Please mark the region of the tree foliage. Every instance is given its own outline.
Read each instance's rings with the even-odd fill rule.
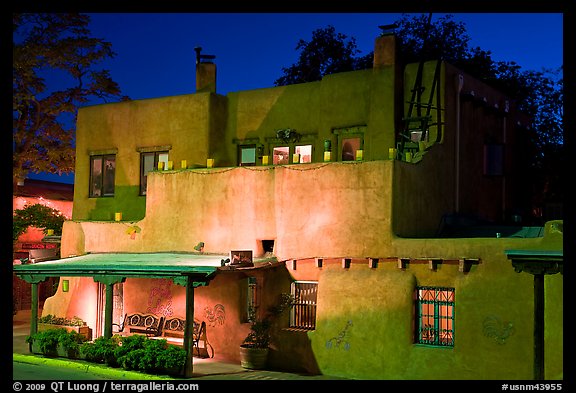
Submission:
[[[471,39],[464,23],[454,21],[451,14],[433,20],[432,14],[410,15],[404,14],[395,22],[398,53],[397,61],[401,64],[415,63],[424,60],[441,59],[449,63],[502,92],[512,100],[519,110],[532,120],[530,127],[523,135],[525,149],[524,153],[528,168],[524,176],[529,181],[533,200],[562,202],[563,184],[560,178],[564,161],[563,148],[563,66],[555,70],[524,70],[514,61],[494,61],[489,50],[470,46]],[[331,73],[372,68],[373,52],[359,57],[355,39],[336,32],[334,28],[330,26],[313,32],[311,41],[299,40],[296,50],[301,50],[298,63],[282,69],[284,74],[274,82],[276,86],[321,80],[323,76]]]
[[[18,209],[14,210],[13,219],[13,240],[17,240],[19,236],[25,232],[30,226],[43,229],[45,233],[49,229],[53,229],[55,235],[61,235],[64,221],[67,219],[59,210],[40,204],[33,204],[31,205],[27,205],[22,209]]]
[[[333,25],[315,30],[312,34],[312,39],[309,43],[300,38],[296,46],[296,50],[301,50],[300,55],[297,63],[282,70],[284,74],[273,83],[277,86],[280,86],[321,80],[323,76],[339,72],[349,71],[355,69],[357,65],[357,61],[354,56],[359,52],[354,38],[349,38],[345,35],[341,33],[337,33]]]
[[[91,37],[88,27],[89,16],[75,13],[45,13],[37,14],[13,14],[13,171],[14,179],[24,179],[29,172],[69,173],[74,170],[75,149],[74,145],[77,108],[91,99],[101,99],[105,101],[120,98],[120,89],[117,83],[113,81],[108,70],[96,69],[96,65],[104,60],[115,56],[110,43],[100,39]],[[51,87],[49,81],[57,80],[57,89]]]

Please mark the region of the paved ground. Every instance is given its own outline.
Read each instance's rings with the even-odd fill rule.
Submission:
[[[174,379],[172,378],[155,376],[102,366],[87,362],[62,359],[51,359],[31,354],[26,339],[30,331],[30,311],[20,311],[13,317],[13,380],[49,380],[92,379],[120,380],[131,379]],[[252,370],[246,369],[235,363],[222,362],[217,360],[194,358],[194,375],[191,379],[224,380],[338,380],[343,379],[321,375],[304,375],[293,373],[263,370]]]

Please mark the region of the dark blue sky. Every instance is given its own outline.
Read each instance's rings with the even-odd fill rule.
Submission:
[[[216,55],[217,75],[217,92],[224,95],[230,92],[270,87],[282,74],[282,68],[296,63],[299,53],[295,49],[299,38],[309,42],[314,30],[332,25],[337,31],[355,39],[361,56],[373,50],[374,41],[381,31],[377,26],[394,23],[402,14],[371,13],[134,13],[91,13],[91,36],[110,41],[117,56],[100,66],[110,70],[112,78],[119,83],[123,94],[133,99],[139,99],[195,93],[195,46],[203,47],[202,54]],[[454,13],[454,20],[464,22],[471,40],[470,44],[492,52],[494,61],[515,61],[525,70],[541,70],[545,68],[557,68],[563,64],[563,13]],[[72,182],[74,176],[39,176],[54,181]],[[434,13],[433,21],[447,14]],[[30,178],[40,177],[31,173]]]

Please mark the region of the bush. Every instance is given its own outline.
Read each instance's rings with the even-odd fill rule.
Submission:
[[[134,335],[121,338],[120,346],[114,352],[117,360],[120,366],[128,370],[135,370],[154,374],[178,372],[184,365],[186,361],[186,351],[182,348],[167,343],[166,339],[150,339],[141,335]]]
[[[119,336],[115,336],[108,338],[101,336],[96,339],[92,342],[85,342],[80,347],[81,354],[85,355],[87,361],[98,363],[104,363],[113,367],[117,367],[118,363],[115,355],[115,351],[118,347],[120,342]]]
[[[87,341],[82,334],[64,329],[47,329],[26,338],[29,343],[37,342],[41,353],[46,356],[58,357],[58,348],[60,344],[70,358],[76,358],[80,353],[85,356],[85,360],[94,363],[103,363],[112,367],[121,367],[127,370],[132,370],[155,374],[174,374],[179,372],[186,363],[186,352],[183,348],[170,344],[164,339],[151,339],[142,335],[134,335],[123,337],[116,335],[110,338],[99,337],[92,342]]]
[[[70,357],[74,358],[78,356],[80,347],[86,340],[84,336],[74,331],[68,331],[62,328],[57,329],[50,329],[38,332],[32,335],[27,337],[26,342],[31,343],[36,342],[41,353],[46,356],[53,357],[58,356],[58,347],[61,346],[67,354]]]

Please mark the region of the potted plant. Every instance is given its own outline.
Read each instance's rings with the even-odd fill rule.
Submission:
[[[266,367],[271,337],[271,333],[274,322],[283,312],[293,304],[293,299],[291,295],[287,294],[281,294],[280,298],[277,304],[271,306],[263,317],[259,318],[255,307],[249,307],[248,314],[250,325],[250,331],[240,346],[240,357],[242,367],[252,369],[262,369]]]
[[[88,340],[92,340],[92,329],[88,327],[85,321],[80,318],[76,316],[72,318],[57,317],[57,316],[50,314],[45,315],[45,316],[38,318],[38,331],[57,328],[62,328],[68,331],[74,331],[83,335]]]

